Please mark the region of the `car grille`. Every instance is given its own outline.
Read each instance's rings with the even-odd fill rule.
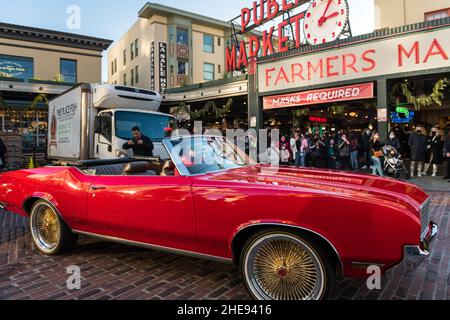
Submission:
[[[431,202],[429,198],[422,206],[421,209],[421,240],[423,240],[425,238],[428,231],[428,227],[429,227],[431,221],[430,216],[430,210]]]

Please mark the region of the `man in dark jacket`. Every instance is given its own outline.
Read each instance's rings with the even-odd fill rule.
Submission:
[[[153,153],[154,147],[153,143],[149,137],[144,136],[141,131],[139,127],[132,128],[133,139],[123,145],[123,150],[128,150],[132,149],[134,156],[153,157]]]
[[[427,142],[427,137],[423,133],[424,129],[419,125],[416,129],[415,133],[411,134],[408,143],[411,150],[411,177],[414,177],[416,166],[417,163],[418,171],[418,177],[422,177],[422,173],[423,165],[426,160]]]
[[[3,169],[5,167],[6,163],[6,155],[7,151],[6,147],[1,138],[0,139],[0,169]]]

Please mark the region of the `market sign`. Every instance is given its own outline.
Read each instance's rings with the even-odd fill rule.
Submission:
[[[408,34],[377,41],[370,41],[360,44],[352,44],[341,47],[327,49],[317,53],[305,54],[266,62],[258,64],[258,81],[260,94],[276,91],[331,83],[336,82],[399,74],[399,73],[414,72],[440,68],[448,68],[450,64],[449,60],[450,50],[450,28],[445,28]]]
[[[268,29],[263,31],[261,36],[250,34],[247,41],[243,40],[226,48],[226,70],[229,72],[246,68],[259,56],[263,57],[277,53],[287,52],[290,48],[289,43],[291,39],[295,48],[299,48],[305,41],[312,45],[321,44],[333,41],[342,36],[349,27],[349,8],[347,0],[310,0],[308,11],[292,14],[293,10],[309,2],[304,0],[260,0],[253,2],[253,7],[241,9],[240,28],[239,34],[244,35],[255,28],[274,20],[282,14],[287,14],[289,18],[283,20],[276,26],[272,26]],[[292,34],[292,39],[286,35],[286,27]]]
[[[264,110],[301,106],[330,103],[335,102],[356,100],[365,99],[370,99],[374,97],[374,83],[365,83],[356,85],[325,89],[308,91],[290,94],[271,96],[263,98],[263,106]]]

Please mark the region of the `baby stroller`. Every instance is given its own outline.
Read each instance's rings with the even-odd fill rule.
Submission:
[[[386,175],[396,178],[400,178],[403,174],[406,179],[410,180],[410,175],[400,154],[397,149],[391,146],[384,146],[383,149],[383,153],[385,157],[384,166],[384,171]]]

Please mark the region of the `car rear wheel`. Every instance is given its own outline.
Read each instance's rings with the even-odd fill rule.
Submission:
[[[38,250],[43,253],[49,255],[56,255],[64,252],[72,248],[76,243],[78,236],[72,233],[66,225],[54,207],[43,199],[34,204],[31,210],[30,225],[33,241]]]
[[[334,269],[327,259],[322,250],[311,239],[279,230],[261,232],[247,241],[240,260],[240,266],[242,275],[247,288],[253,297],[258,300],[322,300],[327,298],[334,284],[335,274]]]

